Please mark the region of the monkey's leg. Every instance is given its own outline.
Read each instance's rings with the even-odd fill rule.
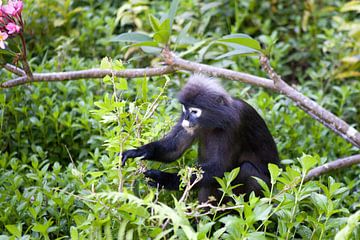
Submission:
[[[259,171],[252,163],[248,162],[243,162],[240,167],[240,172],[238,176],[237,175],[237,179],[236,183],[238,183],[242,184],[240,187],[236,188],[235,193],[239,194],[243,193],[250,194],[253,190],[255,194],[255,195],[260,196],[262,195],[262,189],[261,187],[253,177],[257,177],[263,180],[264,180],[268,185],[270,181],[269,176],[264,173]]]
[[[147,183],[151,186],[156,187],[158,186],[170,190],[179,190],[180,178],[176,173],[169,173],[158,170],[149,170],[144,173],[144,175],[152,180]]]

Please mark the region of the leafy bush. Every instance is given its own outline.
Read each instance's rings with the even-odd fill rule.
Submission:
[[[360,235],[359,221],[360,171],[355,167],[307,182],[303,181],[306,173],[313,167],[359,151],[309,117],[286,98],[241,83],[223,82],[233,96],[243,98],[254,106],[264,118],[276,139],[284,168],[270,167],[272,177],[270,190],[264,185],[265,197],[250,196],[249,202],[232,194],[230,184],[239,169],[229,172],[219,181],[225,196],[233,199],[233,203],[215,206],[196,204],[195,193],[188,194],[188,173],[196,170],[185,167],[196,161],[196,147],[189,150],[179,161],[166,166],[158,163],[146,163],[136,159],[122,168],[118,152],[159,138],[171,128],[180,111],[175,96],[187,75],[180,73],[170,76],[133,79],[129,80],[107,76],[101,81],[77,81],[62,83],[38,83],[0,91],[0,225],[1,239],[101,239],[166,239],[172,236],[181,239],[295,239],[358,239]],[[339,0],[322,2],[310,1],[294,4],[288,1],[181,1],[173,23],[172,40],[181,56],[219,66],[264,76],[255,58],[234,56],[221,59],[215,58],[229,51],[229,45],[209,44],[219,37],[233,33],[245,32],[268,44],[277,40],[273,46],[272,63],[288,82],[301,84],[298,88],[302,92],[347,121],[359,126],[360,112],[360,84],[357,77],[358,63],[344,61],[358,54],[358,35],[348,29],[349,24],[357,24],[354,13],[348,11],[352,5]],[[33,70],[40,72],[83,69],[99,66],[116,70],[133,67],[156,64],[158,59],[142,52],[135,46],[123,49],[124,43],[110,42],[120,33],[130,31],[149,32],[154,26],[149,21],[151,15],[159,19],[169,11],[169,1],[32,1],[26,1],[24,16],[27,24],[26,35]],[[142,173],[148,167],[180,171],[184,185],[183,192],[169,192],[148,187]],[[2,79],[11,79],[11,75],[1,72]],[[182,41],[175,41],[180,34]]]

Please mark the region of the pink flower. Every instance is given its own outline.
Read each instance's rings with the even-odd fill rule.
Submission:
[[[1,32],[0,30],[0,48],[5,49],[5,41],[8,37],[8,34],[5,32]]]
[[[23,7],[23,2],[19,0],[9,0],[8,4],[3,6],[2,5],[2,9],[6,14],[14,16],[19,16],[21,14]]]
[[[6,29],[8,30],[8,34],[19,33],[21,28],[19,27],[21,26],[19,26],[14,23],[11,22],[6,25]]]

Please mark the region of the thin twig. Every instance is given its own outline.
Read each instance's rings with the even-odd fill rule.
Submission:
[[[10,72],[15,74],[19,76],[22,76],[26,75],[25,71],[18,67],[7,63],[7,64],[4,65],[4,68]]]

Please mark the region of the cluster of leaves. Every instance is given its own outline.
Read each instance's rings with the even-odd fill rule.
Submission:
[[[227,82],[226,87],[232,95],[248,100],[265,119],[276,140],[283,161],[284,169],[270,166],[272,188],[264,186],[265,198],[252,197],[246,202],[242,196],[233,196],[231,183],[240,169],[234,170],[218,180],[225,197],[234,200],[227,205],[210,206],[196,204],[196,194],[180,198],[179,193],[167,192],[149,188],[141,172],[147,167],[178,171],[196,160],[196,147],[188,151],[178,162],[164,166],[158,163],[145,163],[139,160],[130,161],[125,167],[121,167],[119,152],[159,138],[172,126],[180,110],[174,97],[186,74],[177,74],[170,79],[166,76],[128,80],[107,75],[102,82],[80,81],[63,83],[37,84],[6,90],[0,93],[0,209],[0,239],[60,239],[68,237],[75,239],[141,239],[145,238],[164,239],[174,236],[180,239],[275,239],[279,238],[330,239],[360,238],[359,219],[359,170],[355,168],[305,183],[303,179],[310,168],[335,158],[357,152],[349,144],[310,118],[283,96],[275,96],[263,90],[238,83]],[[166,46],[176,49],[182,57],[197,59],[211,64],[262,75],[256,58],[250,56],[262,50],[255,39],[237,33],[242,31],[258,38],[269,47],[262,53],[271,54],[274,66],[289,81],[296,79],[302,83],[300,90],[344,119],[359,124],[360,84],[355,78],[359,62],[345,62],[344,58],[356,56],[358,48],[357,33],[336,31],[340,23],[346,31],[353,15],[340,12],[358,9],[352,4],[343,5],[343,1],[322,2],[306,1],[301,4],[292,4],[287,1],[264,2],[252,1],[130,1],[47,1],[31,0],[26,2],[24,17],[28,27],[27,40],[33,69],[40,72],[94,67],[101,61],[101,68],[117,70],[140,65],[150,66],[149,57],[137,49],[153,53]],[[134,34],[115,35],[130,30],[141,33],[138,40]],[[337,80],[342,72],[348,77],[346,84]],[[134,43],[122,50],[125,40]],[[85,57],[96,57],[98,61],[88,61]],[[9,75],[1,72],[1,77],[8,79]],[[250,57],[242,58],[237,54],[245,54]],[[130,60],[123,63],[117,57]],[[115,59],[101,58],[106,55]]]

